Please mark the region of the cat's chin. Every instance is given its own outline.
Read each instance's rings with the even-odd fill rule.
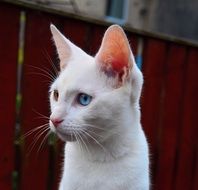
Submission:
[[[61,140],[65,142],[68,141],[72,142],[76,141],[76,139],[74,135],[72,134],[67,134],[63,133],[65,134],[61,133],[58,132],[57,135]]]

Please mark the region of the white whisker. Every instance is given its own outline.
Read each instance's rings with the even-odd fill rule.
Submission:
[[[93,134],[95,136],[102,138],[102,135],[97,134],[97,133],[92,130],[91,130],[88,128],[84,129],[82,129],[88,132]]]
[[[38,132],[39,129],[45,128],[48,124],[49,123],[45,124],[44,124],[33,129],[32,129],[20,137],[21,141],[22,140],[26,138],[30,135],[34,133],[34,132]]]
[[[32,109],[34,112],[44,118],[49,119],[51,119],[49,117],[45,115],[40,113],[34,109]]]
[[[43,139],[37,151],[37,155],[38,154],[44,144],[44,143],[48,137],[50,133],[50,131],[48,131],[48,132]],[[49,128],[48,127],[48,129],[49,129]]]
[[[54,81],[56,79],[48,75],[42,73],[34,72],[28,72],[29,75],[36,75],[43,76],[47,78],[51,81]]]
[[[78,144],[81,151],[83,152],[81,145],[81,142],[80,144],[79,139],[75,131],[73,131],[73,133],[76,139]]]
[[[41,133],[37,136],[31,144],[29,148],[27,149],[30,149],[27,154],[29,155],[30,153],[33,149],[41,136],[48,130],[49,130],[49,127],[45,127],[47,128],[41,129]],[[36,136],[35,134],[34,137]],[[39,132],[40,132],[40,131],[39,130]],[[38,135],[38,132],[37,133]]]
[[[104,146],[95,139],[92,135],[87,132],[83,130],[80,130],[84,133],[96,142],[96,144],[97,144],[105,151],[103,152],[107,152],[107,151]]]
[[[37,67],[32,65],[28,65],[31,67],[38,70],[43,72],[45,74],[49,76],[53,79],[56,79],[56,76],[53,74],[55,73],[53,73],[49,70],[46,68],[42,69],[44,68]]]
[[[59,75],[59,72],[52,60],[50,56],[46,50],[44,52],[45,54],[47,59],[51,65],[54,71],[57,76]]]
[[[86,124],[79,124],[82,126],[91,128],[96,129],[103,131],[108,131],[108,130],[101,127],[98,127],[94,125],[88,124],[84,123]]]
[[[80,136],[79,137],[84,145],[88,153],[91,155],[91,154],[86,143],[81,136],[81,133],[77,133],[79,132],[76,133]]]

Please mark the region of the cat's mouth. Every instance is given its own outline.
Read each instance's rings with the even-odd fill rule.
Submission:
[[[71,130],[65,131],[63,131],[59,129],[55,129],[57,130],[55,132],[60,139],[65,142],[68,141],[73,142],[71,141],[76,141],[76,137],[74,133],[75,132],[69,131]]]

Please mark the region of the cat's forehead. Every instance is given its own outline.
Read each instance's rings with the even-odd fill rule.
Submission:
[[[102,81],[98,73],[98,71],[94,58],[90,58],[92,59],[81,60],[77,60],[73,61],[73,63],[67,65],[67,67],[62,71],[61,72],[59,76],[52,86],[55,88],[61,89],[63,91],[67,91],[73,89],[80,89],[84,90],[88,89],[92,90],[96,90],[100,89],[100,87],[104,86]]]

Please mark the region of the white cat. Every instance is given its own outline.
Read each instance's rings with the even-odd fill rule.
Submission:
[[[104,35],[101,47],[95,57],[90,56],[63,36],[54,25],[51,25],[51,30],[60,60],[60,66],[61,70],[60,74],[53,83],[50,90],[50,102],[51,106],[50,129],[56,133],[63,141],[67,142],[65,148],[65,155],[63,173],[59,190],[149,190],[149,163],[147,142],[140,123],[140,116],[139,101],[142,87],[143,79],[141,72],[136,65],[128,40],[122,28],[117,25],[114,25],[108,28]]]

